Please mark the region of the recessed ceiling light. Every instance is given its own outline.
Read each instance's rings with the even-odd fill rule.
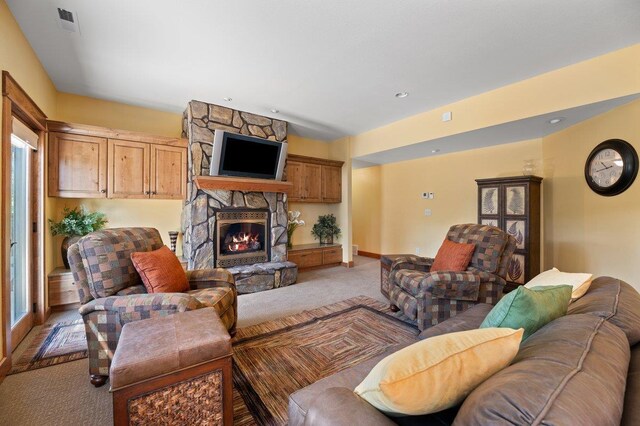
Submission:
[[[557,117],[552,119],[551,119],[547,122],[550,124],[555,124],[559,123],[565,119],[562,117]]]
[[[280,112],[279,110],[274,108],[275,109],[271,109],[271,112],[276,114]]]
[[[222,99],[228,102],[232,101],[233,99],[230,97],[225,97]]]
[[[434,149],[430,152],[435,153],[441,152],[440,151],[440,149]]]
[[[398,98],[405,98],[410,94],[407,92],[399,92],[395,94],[395,97]]]

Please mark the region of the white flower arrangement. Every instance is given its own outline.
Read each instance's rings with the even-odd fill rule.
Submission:
[[[287,244],[289,248],[292,247],[292,238],[293,232],[300,226],[305,226],[305,221],[299,218],[302,212],[299,211],[288,211],[288,223],[287,230],[288,240]]]

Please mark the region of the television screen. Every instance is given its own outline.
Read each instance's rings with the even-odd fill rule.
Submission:
[[[273,179],[281,179],[284,162],[286,155],[286,145],[279,142],[225,132],[217,131],[214,143],[214,150],[212,158],[211,175],[219,175]]]

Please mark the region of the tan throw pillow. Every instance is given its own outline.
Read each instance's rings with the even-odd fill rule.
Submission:
[[[131,254],[131,259],[135,268],[141,277],[148,293],[161,293],[184,292],[189,291],[189,286],[185,272],[176,256],[166,245],[161,248],[150,252],[135,252]]]
[[[550,270],[544,271],[525,284],[526,288],[551,286],[566,285],[571,285],[573,288],[571,298],[574,301],[583,296],[588,290],[591,284],[593,275],[588,273],[573,273],[561,272],[555,267]]]
[[[355,393],[380,410],[390,415],[421,415],[437,412],[457,405],[474,389],[489,377],[509,365],[517,353],[523,334],[523,329],[516,330],[505,328],[486,328],[446,334],[429,338],[409,346],[381,360],[355,389]]]

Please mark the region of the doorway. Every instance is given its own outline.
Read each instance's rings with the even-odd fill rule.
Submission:
[[[33,244],[31,226],[33,215],[31,197],[33,191],[31,167],[32,162],[31,155],[33,149],[28,139],[37,141],[37,135],[20,122],[14,118],[11,137],[10,204],[10,251],[9,255],[10,271],[10,291],[11,349],[15,349],[33,327],[33,306],[31,248]]]

